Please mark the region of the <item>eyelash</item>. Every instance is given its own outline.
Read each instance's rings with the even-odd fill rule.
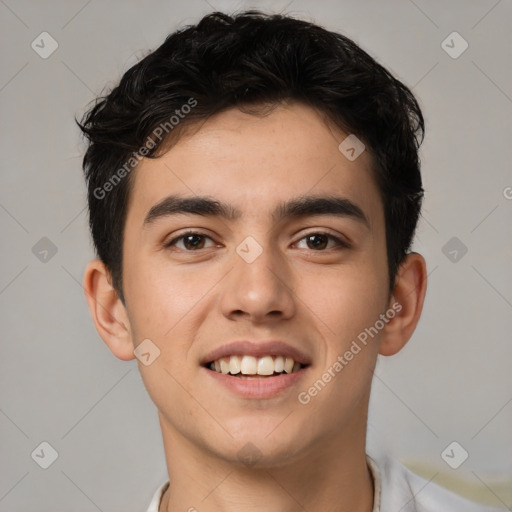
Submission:
[[[299,242],[303,240],[309,236],[316,235],[322,235],[327,237],[335,241],[341,248],[346,249],[350,249],[350,245],[343,240],[327,232],[320,231],[318,232],[312,232],[305,235],[299,240]],[[190,230],[183,233],[179,236],[165,243],[164,246],[167,249],[173,246],[176,242],[185,238],[192,235],[196,235],[211,239],[207,234],[198,231]],[[195,250],[197,251],[184,249],[185,252],[197,252],[202,249]],[[312,249],[313,252],[324,252],[330,249],[325,249],[316,251]]]

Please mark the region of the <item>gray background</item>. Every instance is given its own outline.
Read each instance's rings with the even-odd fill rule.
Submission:
[[[2,339],[0,358],[0,511],[144,511],[156,487],[167,477],[156,409],[145,393],[135,362],[120,362],[110,353],[94,329],[80,284],[85,266],[93,253],[87,229],[85,193],[80,164],[84,147],[72,117],[81,115],[89,101],[119,79],[121,74],[180,25],[191,23],[213,8],[230,11],[247,7],[271,8],[311,20],[348,35],[411,87],[418,97],[426,117],[427,135],[421,152],[426,198],[415,246],[426,258],[430,277],[424,313],[413,339],[399,355],[378,360],[369,420],[368,452],[379,460],[387,453],[398,458],[427,478],[495,505],[512,507],[512,441],[511,331],[512,325],[512,195],[511,150],[512,120],[512,4],[510,0],[454,1],[307,1],[247,2],[212,0],[125,2],[118,0],[28,1],[0,0],[1,74],[0,82],[1,142],[0,226],[1,230],[0,296]],[[442,451],[455,440],[469,453],[469,458],[455,471],[441,458]],[[41,468],[30,455],[45,440],[58,452],[59,457],[47,470]],[[440,45],[452,31],[458,31],[470,46],[455,60]],[[45,30],[58,42],[58,49],[45,60],[30,45]],[[58,252],[45,254],[43,236],[51,240]],[[460,50],[460,41],[449,44]],[[456,248],[459,261],[452,260]]]

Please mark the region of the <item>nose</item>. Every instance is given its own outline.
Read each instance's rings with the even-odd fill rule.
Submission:
[[[278,320],[289,319],[295,314],[296,304],[292,284],[292,278],[290,270],[281,256],[267,246],[254,261],[250,262],[245,260],[236,253],[234,255],[234,265],[232,270],[223,281],[223,290],[221,304],[223,314],[231,320],[244,318],[254,323],[263,323],[273,319]]]

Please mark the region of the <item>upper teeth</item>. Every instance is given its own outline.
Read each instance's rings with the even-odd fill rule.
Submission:
[[[271,375],[275,372],[279,373],[282,372],[291,373],[298,370],[303,366],[289,357],[278,356],[274,357],[269,355],[259,358],[248,355],[241,356],[233,355],[229,357],[224,357],[211,363],[209,368],[224,374],[229,373],[235,375],[239,373],[247,375]]]

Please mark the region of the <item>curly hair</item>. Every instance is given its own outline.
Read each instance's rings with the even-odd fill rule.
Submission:
[[[122,256],[123,234],[133,177],[131,171],[142,157],[156,158],[169,148],[169,141],[178,139],[184,128],[233,106],[255,115],[287,101],[298,101],[316,109],[346,133],[355,134],[365,145],[372,157],[373,171],[384,206],[390,294],[399,268],[410,248],[419,216],[424,193],[422,186],[418,149],[424,138],[424,120],[418,103],[411,91],[350,39],[312,23],[284,15],[267,14],[251,10],[231,16],[217,11],[204,16],[197,25],[186,26],[168,36],[161,45],[128,70],[109,94],[99,97],[78,124],[88,140],[83,166],[88,188],[89,222],[96,253],[111,274],[114,287],[124,303],[122,284]],[[154,137],[162,132],[160,126],[166,126],[164,137]]]

